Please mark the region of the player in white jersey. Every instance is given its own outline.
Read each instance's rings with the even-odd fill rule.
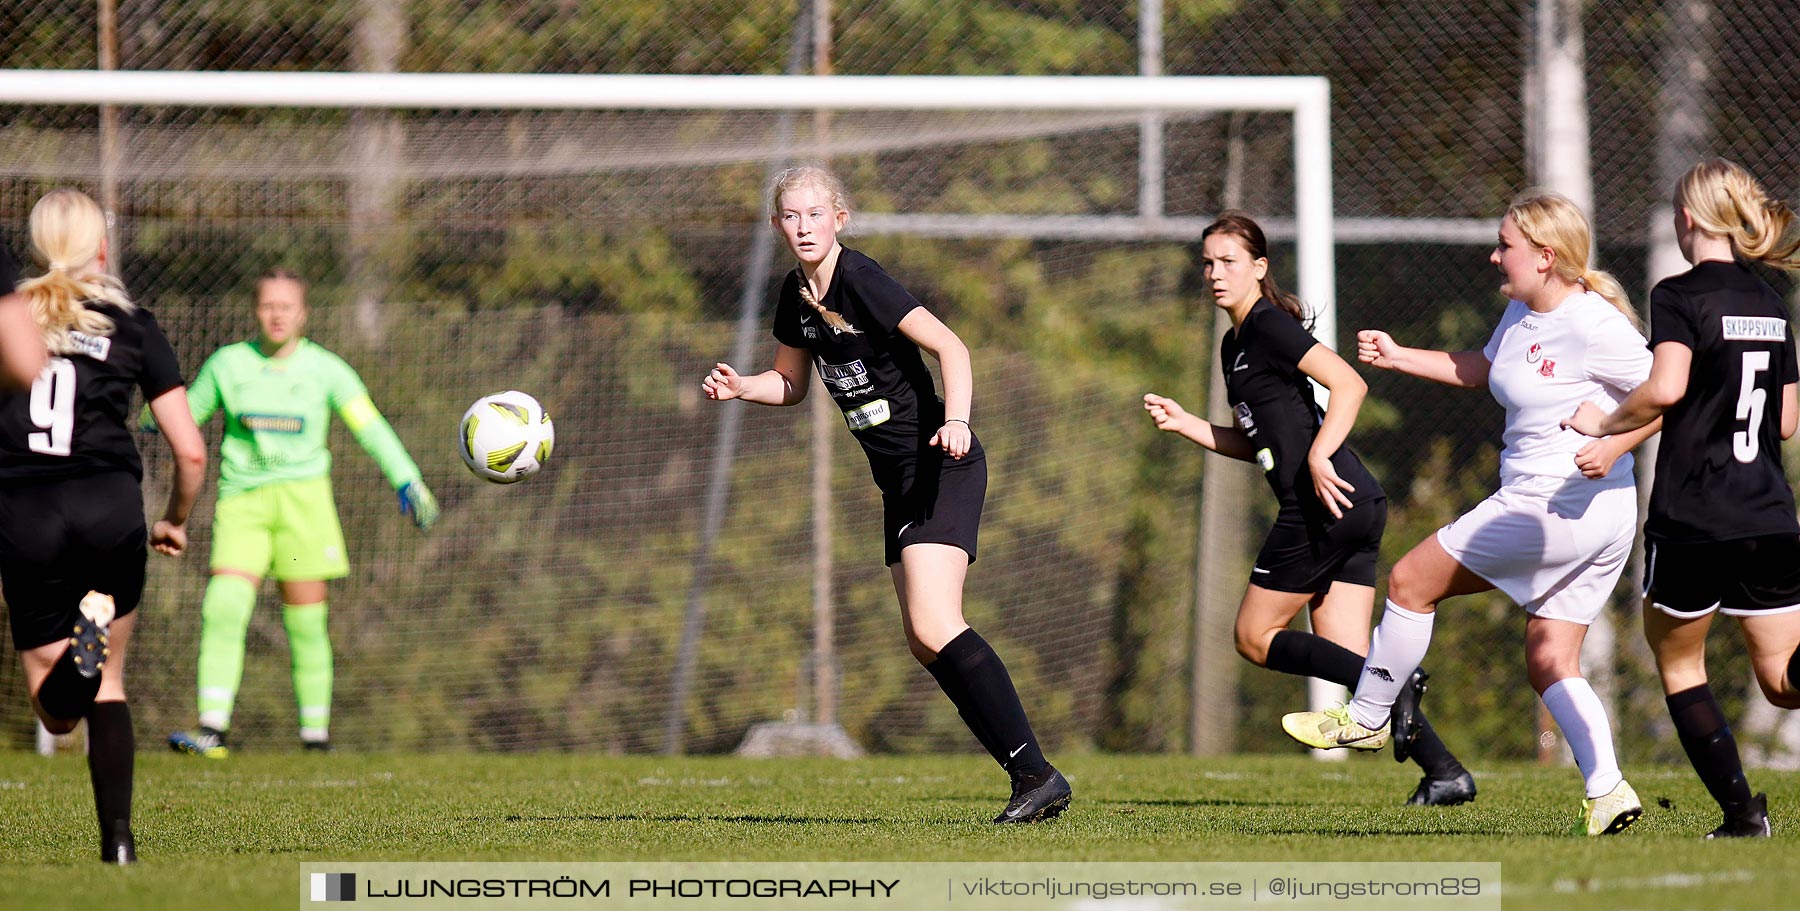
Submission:
[[[1770,199],[1750,174],[1732,162],[1713,160],[1697,165],[1679,182],[1673,203],[1678,245],[1693,269],[1660,281],[1651,292],[1654,362],[1649,379],[1621,404],[1583,403],[1565,424],[1590,435],[1628,431],[1667,414],[1646,527],[1647,555],[1644,630],[1661,676],[1672,721],[1686,753],[1725,817],[1707,837],[1769,837],[1766,795],[1751,793],[1732,732],[1710,688],[1705,666],[1705,637],[1715,611],[1738,618],[1761,690],[1774,706],[1800,709],[1800,527],[1779,450],[1800,423],[1795,394],[1800,375],[1787,307],[1781,295],[1748,267],[1749,260],[1800,271],[1800,239],[1788,237],[1793,215],[1785,203]]]
[[[1316,748],[1378,749],[1387,743],[1390,706],[1428,648],[1438,601],[1499,588],[1528,612],[1526,651],[1529,680],[1555,718],[1583,774],[1586,792],[1578,829],[1589,835],[1618,833],[1641,816],[1641,804],[1619,770],[1604,706],[1582,675],[1578,656],[1588,626],[1599,616],[1628,559],[1637,518],[1630,451],[1657,427],[1592,441],[1559,425],[1577,403],[1591,399],[1617,404],[1649,373],[1650,357],[1622,290],[1612,276],[1588,268],[1591,228],[1580,209],[1563,197],[1541,193],[1520,198],[1507,210],[1491,260],[1500,269],[1509,303],[1488,344],[1481,351],[1445,352],[1402,347],[1381,330],[1360,331],[1358,353],[1362,362],[1460,387],[1487,387],[1507,411],[1500,490],[1409,552],[1390,572],[1387,602],[1353,699],[1342,709],[1289,714],[1282,724],[1291,737]]]

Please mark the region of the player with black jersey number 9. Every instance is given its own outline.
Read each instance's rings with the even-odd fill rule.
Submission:
[[[15,647],[20,651],[34,708],[48,731],[64,734],[83,718],[88,721],[89,759],[104,860],[112,864],[136,861],[131,819],[134,737],[122,680],[127,650],[144,586],[147,545],[166,555],[180,555],[187,545],[186,523],[204,477],[205,446],[189,411],[185,387],[173,350],[149,311],[131,301],[119,280],[108,274],[105,220],[97,203],[78,191],[60,188],[39,199],[30,217],[31,242],[44,273],[20,284],[50,358],[29,390],[0,396],[0,579],[3,583]],[[142,391],[176,460],[173,482],[161,519],[145,529],[140,458],[129,425],[134,388]]]

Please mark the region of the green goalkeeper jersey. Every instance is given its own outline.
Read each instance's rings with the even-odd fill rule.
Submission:
[[[277,359],[265,356],[253,340],[222,347],[203,364],[187,393],[195,422],[203,425],[216,410],[224,412],[224,435],[220,446],[221,468],[219,496],[228,496],[271,483],[328,476],[332,458],[327,446],[330,413],[336,412],[361,445],[374,458],[389,483],[397,489],[422,477],[395,433],[371,401],[358,374],[338,356],[304,338],[289,356]]]

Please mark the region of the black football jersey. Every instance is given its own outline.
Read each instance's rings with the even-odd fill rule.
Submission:
[[[127,471],[142,478],[141,460],[130,429],[134,388],[142,391],[146,402],[184,384],[174,352],[150,312],[138,306],[128,313],[109,304],[88,304],[113,319],[116,329],[108,336],[92,336],[72,332],[82,351],[52,355],[31,389],[0,395],[0,485],[89,476],[114,471]]]
[[[1673,341],[1693,350],[1686,394],[1665,413],[1646,528],[1647,537],[1669,542],[1713,541],[1799,532],[1793,497],[1782,469],[1780,427],[1783,387],[1800,379],[1787,307],[1779,294],[1744,265],[1709,260],[1657,284],[1651,294],[1651,347]]]
[[[1284,513],[1298,512],[1309,518],[1329,517],[1314,490],[1306,459],[1324,416],[1308,379],[1297,365],[1318,341],[1297,320],[1265,298],[1255,304],[1240,325],[1226,332],[1221,342],[1220,363],[1236,425],[1251,438],[1255,456]],[[1336,472],[1356,490],[1346,495],[1354,505],[1385,497],[1385,493],[1347,443],[1331,457]]]
[[[835,330],[799,295],[805,276],[799,267],[790,272],[782,283],[772,333],[781,344],[809,351],[821,377],[857,440],[870,456],[917,456],[942,424],[945,410],[917,345],[897,330],[900,322],[921,304],[872,259],[857,251],[843,248],[821,305],[843,316],[858,333]]]

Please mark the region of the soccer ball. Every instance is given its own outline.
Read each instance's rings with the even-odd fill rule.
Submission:
[[[463,460],[474,474],[492,483],[507,484],[518,482],[537,472],[550,455],[554,441],[554,427],[551,419],[536,399],[522,392],[508,391],[481,397],[465,412],[460,425],[459,447]]]

